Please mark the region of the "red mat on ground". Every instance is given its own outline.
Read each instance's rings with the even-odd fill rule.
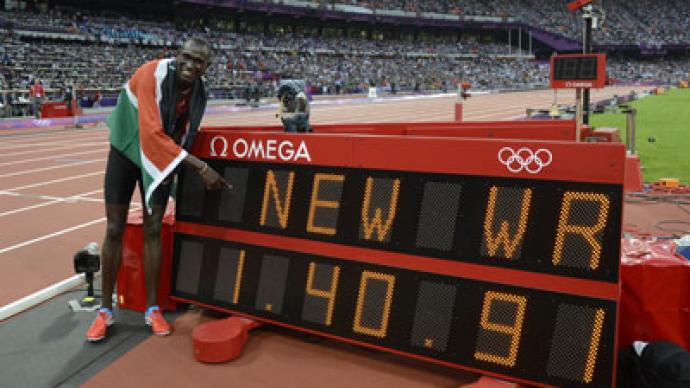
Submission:
[[[258,322],[237,316],[233,316],[228,318],[205,322],[197,326],[192,332],[194,355],[198,361],[210,363],[216,363],[230,361],[239,357],[242,353],[248,338],[248,331],[260,325]]]
[[[635,340],[651,341],[662,340],[671,341],[690,350],[690,261],[675,254],[676,245],[672,241],[664,240],[655,241],[634,239],[623,240],[621,273],[622,287],[619,328],[619,347],[630,345]]]

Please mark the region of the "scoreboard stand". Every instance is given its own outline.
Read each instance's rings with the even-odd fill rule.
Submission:
[[[551,87],[555,89],[576,89],[576,141],[581,141],[581,133],[583,126],[583,98],[582,91],[592,88],[603,88],[606,84],[606,54],[567,54],[565,55],[556,55],[551,57],[550,68]],[[626,157],[627,175],[625,188],[627,192],[640,192],[643,188],[643,182],[640,161],[634,151],[634,117],[628,116],[627,135],[626,140],[629,144],[629,151]]]
[[[614,387],[617,321],[620,292],[619,269],[625,153],[623,144],[497,139],[316,133],[305,135],[266,131],[245,131],[232,128],[203,128],[192,151],[233,183],[233,188],[207,192],[196,173],[181,169],[174,245],[172,299],[249,317],[257,321],[533,386]]]
[[[551,56],[550,67],[551,88],[556,89],[576,89],[576,141],[580,141],[580,133],[583,123],[583,90],[588,90],[592,88],[601,88],[605,87],[606,81],[606,54],[566,54]]]

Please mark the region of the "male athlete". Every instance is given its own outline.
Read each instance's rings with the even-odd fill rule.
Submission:
[[[95,320],[86,333],[87,340],[93,342],[106,338],[108,326],[114,323],[112,308],[112,295],[121,259],[123,233],[135,184],[139,182],[144,210],[144,264],[147,305],[145,321],[156,335],[170,335],[171,329],[157,305],[158,280],[161,256],[161,236],[162,221],[170,192],[173,175],[181,162],[195,169],[209,189],[216,189],[226,184],[222,177],[205,163],[187,152],[193,144],[206,106],[207,96],[202,76],[210,64],[211,50],[209,43],[201,38],[192,38],[184,43],[175,59],[161,59],[148,62],[141,66],[124,86],[115,109],[107,120],[110,131],[110,148],[105,176],[104,191],[107,225],[102,251],[102,304]]]

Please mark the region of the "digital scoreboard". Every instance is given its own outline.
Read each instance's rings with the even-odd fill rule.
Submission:
[[[551,88],[603,88],[606,84],[606,54],[566,54],[564,55],[556,55],[551,57],[550,66]]]
[[[233,184],[233,188],[207,192],[195,171],[181,171],[175,232],[173,299],[242,314],[266,322],[442,364],[538,385],[609,387],[613,384],[618,300],[622,194],[625,146],[609,144],[351,135],[298,135],[206,129],[200,133],[194,151]]]

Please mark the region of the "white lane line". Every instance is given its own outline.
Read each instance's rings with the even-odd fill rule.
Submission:
[[[83,131],[78,133],[74,132],[66,133],[65,132],[52,134],[36,134],[31,137],[26,136],[22,137],[4,138],[0,148],[6,148],[19,146],[34,145],[39,144],[43,145],[58,144],[62,144],[79,139],[94,139],[102,137],[104,135],[108,135],[108,131]],[[1,130],[0,135],[2,135]]]
[[[37,199],[72,203],[76,203],[80,199],[84,201],[95,202],[102,202],[98,199],[90,198],[86,197],[82,198],[82,196],[94,194],[103,191],[103,189],[99,189],[92,191],[88,192],[65,197],[54,196],[25,193],[20,193],[9,191],[4,190],[0,190],[0,196],[2,195],[16,197]]]
[[[46,139],[44,140],[56,139],[60,141],[73,138],[82,138],[86,135],[98,135],[107,134],[110,132],[102,130],[105,128],[91,128],[80,131],[57,130],[53,131],[44,131],[31,133],[21,132],[17,132],[10,134],[5,134],[0,130],[0,137],[4,139],[2,145],[26,144],[25,140],[30,139],[41,138],[37,140]]]
[[[4,254],[26,246],[34,244],[38,242],[42,241],[56,237],[81,229],[100,223],[107,219],[103,217],[98,219],[97,219],[77,225],[55,232],[16,244],[0,249],[0,254]]]
[[[78,274],[40,290],[32,294],[0,307],[0,322],[22,312],[72,289],[85,284],[85,278],[84,274]]]
[[[72,197],[56,199],[45,202],[38,203],[34,205],[19,208],[6,211],[7,212],[0,213],[0,217],[4,217],[23,212],[31,210],[64,202],[67,203],[72,203],[78,201],[94,202],[99,203],[103,203],[106,201],[101,198],[87,198],[83,196],[88,195],[95,194],[104,190],[100,189],[76,195]],[[136,206],[141,207],[141,202],[132,201],[131,206]],[[71,198],[75,198],[75,201],[70,201]]]
[[[8,145],[0,147],[3,151],[8,150],[18,150],[30,148],[46,148],[50,149],[56,146],[68,146],[77,144],[81,141],[92,142],[102,140],[108,140],[103,138],[100,136],[97,137],[80,137],[68,140],[53,141],[43,142],[31,142],[15,144]]]
[[[54,200],[52,201],[45,202],[38,204],[29,206],[21,208],[15,209],[1,213],[0,212],[0,217],[2,217],[34,209],[51,205],[57,203],[62,202],[64,201]]]
[[[10,246],[0,249],[0,255],[35,243],[63,235],[71,232],[77,230],[81,229],[97,224],[106,220],[106,216],[101,218],[97,219],[80,224],[52,233],[45,235]],[[132,207],[129,211],[130,213],[141,209],[141,207]]]
[[[29,309],[45,301],[61,294],[69,290],[84,284],[84,274],[79,274],[52,285],[20,299],[0,307],[0,323],[4,320]],[[96,220],[67,229],[41,238],[32,240],[32,243],[44,240],[48,238],[57,236],[106,220],[103,218]],[[142,209],[139,207],[130,209],[130,213]],[[4,253],[10,250],[0,250],[0,254]],[[30,245],[23,243],[23,246]]]
[[[41,168],[27,170],[4,174],[0,174],[0,178],[3,178],[16,176],[25,175],[37,172],[41,172],[46,171],[83,165],[95,163],[105,161],[107,158],[98,158],[100,159],[95,159],[75,162],[71,163],[67,163],[63,165],[53,166]]]
[[[72,198],[81,199],[85,201],[103,202],[103,199],[81,198],[84,196],[93,194],[104,191],[102,189],[81,193],[80,193],[73,196],[64,198],[56,197],[50,201],[15,209],[0,213],[0,217],[6,216],[34,209],[50,205],[61,202],[69,202],[68,200]],[[4,192],[9,192],[9,195],[24,196],[31,196],[30,194],[14,193],[17,191],[32,188],[50,185],[51,184],[74,180],[92,176],[103,175],[104,171],[99,171],[95,172],[89,173],[79,175],[47,181],[5,189]]]
[[[21,193],[17,193],[8,191],[0,190],[0,196],[7,196],[27,198],[36,199],[56,201],[67,202],[71,197],[60,197],[44,195],[40,195]],[[71,202],[75,202],[77,201],[71,198]]]
[[[97,193],[102,191],[102,189],[92,191],[78,194],[74,196],[70,197],[63,198],[55,197],[56,198],[48,201],[20,208],[10,210],[0,213],[0,217],[3,217],[31,210],[38,208],[47,206],[63,202],[73,202],[71,199],[74,198],[74,203],[77,199],[82,199],[81,196],[93,194]],[[89,198],[83,198],[84,201],[101,202],[103,201]]]
[[[98,141],[100,142],[74,143],[69,145],[53,147],[49,147],[38,149],[34,149],[26,151],[17,152],[9,153],[4,153],[0,154],[0,157],[11,157],[30,154],[40,154],[44,152],[49,152],[59,150],[80,148],[81,147],[89,147],[100,146],[109,144],[109,141]]]
[[[26,189],[31,188],[40,187],[50,185],[55,183],[59,183],[93,176],[102,175],[106,172],[103,170],[99,170],[99,171],[77,175],[67,177],[30,184],[15,187],[11,188],[5,188],[5,190],[12,191],[17,191]]]
[[[0,144],[0,150],[6,150],[19,149],[39,146],[42,147],[48,147],[58,145],[64,145],[80,141],[89,141],[106,140],[103,135],[93,136],[82,134],[80,136],[68,137],[61,137],[55,140],[51,140],[51,138],[45,138],[23,139],[25,141],[8,141],[7,139],[0,137],[2,144]]]
[[[105,153],[108,149],[104,147],[103,149],[93,150],[63,154],[48,156],[41,157],[37,158],[26,159],[9,162],[0,163],[0,167],[19,164],[39,161],[48,160],[58,159],[66,157],[71,157],[79,155],[84,155],[96,153]]]

